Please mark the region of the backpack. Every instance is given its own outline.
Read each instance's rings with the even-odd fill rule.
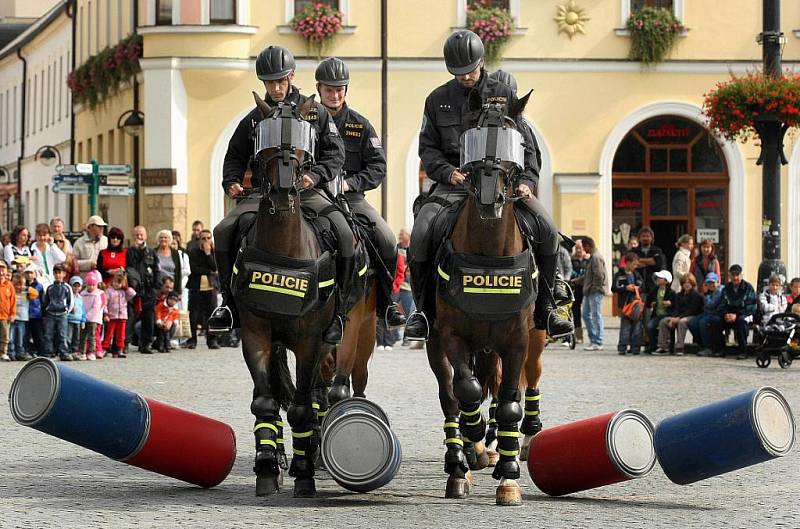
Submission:
[[[645,306],[640,294],[639,287],[634,286],[634,298],[628,301],[622,308],[622,312],[625,317],[634,322],[640,321],[643,315]]]

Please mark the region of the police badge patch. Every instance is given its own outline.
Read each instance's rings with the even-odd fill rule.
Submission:
[[[331,135],[338,136],[339,132],[335,124],[332,119],[330,120],[329,121],[329,132]]]
[[[380,138],[376,137],[371,137],[370,140],[371,143],[373,148],[378,149],[382,148],[381,142]]]

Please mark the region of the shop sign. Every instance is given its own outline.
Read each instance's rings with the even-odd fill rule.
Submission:
[[[614,202],[614,209],[638,209],[642,207],[641,201],[639,201],[628,199],[622,199]]]
[[[722,203],[718,200],[708,199],[706,200],[698,201],[696,205],[697,209],[718,209],[722,207]]]
[[[697,241],[709,240],[716,244],[720,243],[719,242],[719,229],[697,229]]]
[[[679,127],[670,123],[666,123],[657,128],[648,128],[646,133],[647,139],[689,139],[690,131],[689,127]]]
[[[177,182],[176,173],[176,169],[172,168],[150,168],[141,170],[141,185],[145,187],[175,186]]]

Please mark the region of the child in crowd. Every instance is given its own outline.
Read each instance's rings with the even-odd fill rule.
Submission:
[[[38,291],[34,288],[28,287],[23,275],[19,273],[14,273],[12,277],[12,284],[15,288],[16,300],[16,318],[11,325],[11,344],[14,346],[10,349],[9,354],[14,360],[22,361],[26,361],[32,358],[27,351],[28,328],[29,308],[30,300],[38,298]]]
[[[45,333],[42,306],[42,302],[44,295],[44,289],[42,285],[38,280],[36,267],[30,263],[25,268],[24,274],[27,284],[27,286],[36,290],[37,294],[34,298],[29,298],[29,307],[28,334],[29,338],[26,338],[26,347],[32,339],[33,347],[33,356],[49,356],[48,350],[45,346]]]
[[[107,301],[107,310],[104,319],[106,323],[105,337],[102,346],[103,351],[111,351],[114,358],[123,358],[127,356],[124,349],[125,343],[126,328],[128,316],[128,303],[135,297],[136,292],[128,286],[127,277],[124,272],[119,272],[114,275],[106,295]],[[111,349],[113,343],[116,349]]]
[[[9,279],[9,268],[4,260],[0,264],[0,360],[9,362],[13,360],[8,354],[10,335],[10,325],[16,318],[16,295],[14,287]]]
[[[761,321],[761,327],[767,325],[772,316],[776,314],[787,312],[788,302],[787,297],[783,293],[783,286],[780,277],[773,275],[769,278],[768,287],[762,291],[758,299],[759,308],[762,314]]]
[[[649,343],[648,353],[653,353],[656,349],[658,337],[658,331],[661,320],[674,315],[674,307],[676,299],[676,294],[670,287],[673,278],[671,272],[666,270],[662,270],[655,273],[656,283],[655,287],[651,290],[647,297],[647,301],[648,307],[652,309],[650,319],[647,324],[648,333],[650,338]]]
[[[91,276],[95,278],[97,282],[97,287],[102,295],[103,306],[107,307],[106,285],[100,271],[95,269],[87,273],[86,276]],[[98,358],[103,358],[105,351],[102,346],[102,341],[103,327],[102,322],[96,326],[95,339],[97,354]]]
[[[787,312],[792,312],[794,305],[800,305],[800,277],[795,277],[790,281],[789,288],[790,292],[787,296],[788,303]]]
[[[172,347],[170,342],[177,329],[176,323],[179,319],[180,315],[177,305],[179,298],[177,292],[172,291],[167,295],[165,300],[156,306],[156,338],[155,347],[156,351],[165,353],[170,351]]]
[[[102,324],[105,311],[105,294],[97,287],[100,281],[96,275],[89,272],[86,276],[85,282],[86,288],[81,294],[82,299],[86,316],[85,328],[81,340],[81,350],[86,352],[87,360],[95,360],[98,358],[102,359],[104,355],[102,348],[98,349],[96,339],[98,326]]]
[[[617,303],[620,310],[620,332],[618,346],[618,354],[625,355],[630,347],[630,353],[636,355],[640,354],[642,331],[641,315],[643,308],[642,306],[639,313],[634,320],[622,313],[622,308],[635,298],[643,283],[642,276],[637,270],[639,261],[636,253],[629,252],[624,255],[625,266],[615,274],[611,291],[617,294]]]
[[[45,347],[50,356],[57,354],[62,361],[69,361],[74,360],[70,351],[68,335],[68,315],[73,309],[73,289],[63,282],[67,271],[60,263],[52,267],[53,283],[48,286],[44,296],[42,307],[45,318]]]
[[[73,298],[74,302],[73,309],[68,316],[68,321],[70,333],[70,349],[75,360],[87,360],[85,352],[81,349],[81,334],[85,326],[86,316],[83,304],[83,300],[80,294],[82,289],[83,283],[82,279],[77,275],[72,277],[69,281],[73,292]]]

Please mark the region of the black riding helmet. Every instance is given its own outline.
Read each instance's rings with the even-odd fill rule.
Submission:
[[[490,77],[494,79],[499,82],[503,83],[509,86],[512,90],[515,95],[518,87],[515,77],[511,74],[500,69],[490,74]]]
[[[468,30],[459,30],[449,36],[444,45],[443,52],[447,69],[452,75],[463,75],[475,70],[484,56],[484,46],[479,36],[473,32]]]
[[[291,53],[287,49],[280,46],[269,46],[260,52],[256,60],[256,69],[257,77],[263,81],[272,81],[286,78],[296,67],[295,59]]]
[[[315,78],[317,82],[332,86],[347,86],[349,83],[349,67],[340,59],[335,57],[331,57],[325,59],[319,63],[315,73]]]

